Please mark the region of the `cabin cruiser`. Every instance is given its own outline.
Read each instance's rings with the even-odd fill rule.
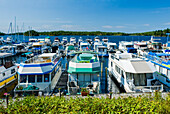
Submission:
[[[34,42],[38,42],[38,39],[36,38],[30,38],[28,43],[29,47],[30,45],[31,47]]]
[[[15,47],[16,45],[17,52],[18,54],[25,53],[29,50],[26,49],[26,45],[24,44],[14,44]]]
[[[148,41],[147,45],[148,43],[148,49],[151,50],[162,50],[162,46],[161,39],[157,39],[152,36],[151,35],[151,39],[152,40]]]
[[[45,45],[43,41],[43,43],[39,42],[35,42],[37,43],[33,43],[32,46],[32,50],[34,54],[35,55],[45,53],[51,52],[51,48]]]
[[[67,37],[63,37],[61,43],[65,46],[68,42]]]
[[[127,48],[133,48],[134,46],[134,42],[121,41],[119,43],[119,49],[123,51],[123,50],[127,50]]]
[[[49,36],[47,37],[45,37],[45,43],[48,47],[49,46],[51,45],[51,41]]]
[[[6,45],[1,47],[0,48],[0,53],[12,53],[12,55],[14,55],[18,54],[18,51],[16,46],[14,45],[9,45],[11,46]]]
[[[84,41],[83,40],[81,36],[78,40],[78,45],[80,48],[80,43]]]
[[[59,46],[60,42],[60,39],[57,37],[56,36],[52,45]]]
[[[106,44],[108,43],[108,39],[109,38],[105,37],[101,40]]]
[[[139,42],[134,42],[134,48],[138,49],[137,50],[138,55],[144,55],[142,54],[146,51],[148,51],[147,42],[146,41],[143,41]]]
[[[76,45],[76,38],[75,37],[71,37],[70,40],[70,44],[72,44]]]
[[[76,54],[74,58],[69,62],[68,73],[68,92],[71,94],[76,94],[81,91],[78,89],[82,88],[86,88],[93,92],[94,93],[99,93],[100,89],[100,75],[99,77],[100,69],[100,64],[99,59],[97,55],[97,53],[89,51],[78,51],[80,52],[76,52]]]
[[[67,44],[66,47],[65,52],[66,56],[75,56],[75,53],[74,55],[75,49],[74,44]]]
[[[100,39],[97,35],[94,39],[95,42],[100,42]]]
[[[81,42],[80,45],[80,51],[90,50],[90,44],[87,42]]]
[[[156,70],[154,66],[151,62],[141,59],[134,55],[130,53],[123,53],[117,52],[115,55],[111,54],[109,54],[109,68],[108,66],[109,73],[110,75],[108,76],[115,78],[120,85],[120,86],[124,88],[126,92],[153,92],[156,90],[158,90],[163,91],[163,87],[162,85],[154,86],[155,83],[153,82],[156,82],[156,77],[155,79],[156,74]]]
[[[9,36],[6,38],[7,39],[3,41],[7,44],[12,44],[14,41],[12,37],[13,36]]]
[[[2,37],[0,37],[0,45],[4,44],[4,38]]]
[[[27,60],[23,63],[20,63],[18,71],[18,84],[15,88],[14,91],[15,95],[18,94],[19,96],[23,95],[21,96],[31,95],[33,92],[37,97],[38,93],[40,95],[49,95],[54,89],[56,85],[57,84],[62,72],[62,67],[61,62],[62,64],[62,58],[55,53],[45,53],[34,57]]]
[[[99,57],[108,57],[109,55],[107,50],[107,46],[101,45],[103,46],[97,46],[97,48],[96,52],[97,52]]]
[[[116,53],[117,45],[116,43],[108,42],[107,47],[109,53]]]
[[[4,87],[5,86],[6,86],[12,82],[17,79],[17,67],[13,61],[12,60],[12,53],[0,53],[0,89]]]

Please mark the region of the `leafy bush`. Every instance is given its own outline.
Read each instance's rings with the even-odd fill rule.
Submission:
[[[145,96],[131,97],[126,98],[120,97],[116,99],[114,97],[113,99],[105,98],[88,97],[84,98],[68,98],[60,97],[62,98],[56,97],[33,97],[33,96],[22,98],[24,99],[17,99],[14,101],[10,101],[10,102],[7,109],[2,105],[0,105],[0,113],[104,113],[102,114],[109,113],[170,113],[170,95],[165,99],[163,99],[158,93],[153,97],[149,96]]]
[[[81,92],[88,92],[86,88],[81,88]]]

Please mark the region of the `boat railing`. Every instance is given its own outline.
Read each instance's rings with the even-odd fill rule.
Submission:
[[[163,90],[163,84],[155,86],[135,86],[135,88],[134,88],[136,91],[139,90],[143,92],[153,92],[158,91],[162,92]]]

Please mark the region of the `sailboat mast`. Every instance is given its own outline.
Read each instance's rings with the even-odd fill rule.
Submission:
[[[16,40],[16,15],[15,17],[15,42]]]
[[[23,25],[23,41],[25,42],[24,30],[24,22]]]
[[[19,37],[19,27],[17,26],[18,37],[17,38],[18,44],[20,42]]]

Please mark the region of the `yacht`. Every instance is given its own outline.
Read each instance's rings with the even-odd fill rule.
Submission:
[[[95,42],[100,42],[100,39],[97,35],[94,39]]]
[[[109,68],[108,66],[109,73],[110,75],[108,76],[115,78],[120,85],[120,87],[122,87],[124,88],[126,92],[153,92],[156,90],[158,90],[163,91],[163,87],[162,85],[154,86],[155,83],[153,82],[156,82],[156,77],[155,79],[156,74],[156,70],[154,66],[151,62],[141,59],[130,53],[122,53],[118,52],[115,54],[109,54]]]
[[[25,63],[20,63],[18,71],[18,85],[15,87],[14,92],[16,96],[16,94],[21,95],[25,95],[23,96],[29,95],[33,93],[36,95],[40,94],[49,95],[54,89],[61,75],[62,71],[62,67],[61,62],[62,64],[62,58],[60,57],[55,53],[45,53],[40,55],[39,55],[29,59],[24,62]]]
[[[63,37],[62,40],[62,42],[61,43],[65,46],[68,42],[67,37]]]
[[[9,84],[15,80],[17,79],[17,67],[14,62],[13,62],[11,58],[12,58],[12,54],[10,53],[0,53],[0,89]]]
[[[83,40],[81,36],[78,40],[78,46],[80,47],[81,42],[83,42]]]
[[[65,52],[66,56],[75,56],[75,54],[72,54],[76,51],[75,50],[74,44],[67,44],[66,47]]]
[[[80,51],[90,50],[90,44],[87,42],[81,42],[80,45]]]
[[[146,41],[142,41],[140,42],[134,42],[134,48],[136,48],[139,55],[144,55],[142,54],[146,51],[148,51],[147,42]]]
[[[8,36],[5,41],[6,44],[12,44],[14,42],[12,36]]]
[[[147,42],[148,46],[148,49],[151,50],[162,50],[162,46],[161,39],[157,39],[152,36],[151,35],[151,40]]]
[[[105,37],[101,40],[106,44],[108,43],[108,39],[109,38]]]
[[[44,42],[36,42],[32,44],[32,50],[34,54],[35,55],[44,53],[51,52],[51,48],[47,46],[46,46]]]
[[[70,44],[72,44],[76,45],[76,38],[75,37],[71,37],[70,40]]]
[[[125,53],[135,53],[136,54],[137,53],[137,49],[134,48],[134,42],[121,41],[120,43],[119,41],[119,50],[123,51]]]
[[[90,90],[94,93],[99,93],[100,89],[100,75],[99,77],[100,69],[100,63],[99,59],[97,55],[97,53],[89,51],[78,51],[80,52],[76,52],[76,54],[74,58],[69,62],[68,73],[68,92],[71,94],[77,94],[81,88],[85,88],[92,89]]]
[[[50,46],[51,45],[51,41],[49,36],[47,37],[45,37],[45,41],[46,45]]]
[[[12,53],[12,55],[14,55],[18,54],[18,51],[16,46],[14,45],[9,45],[11,46],[6,45],[1,47],[0,48],[0,53]]]
[[[117,45],[116,43],[108,42],[107,47],[109,53],[116,53]]]
[[[0,45],[4,44],[4,38],[2,37],[0,37]]]

